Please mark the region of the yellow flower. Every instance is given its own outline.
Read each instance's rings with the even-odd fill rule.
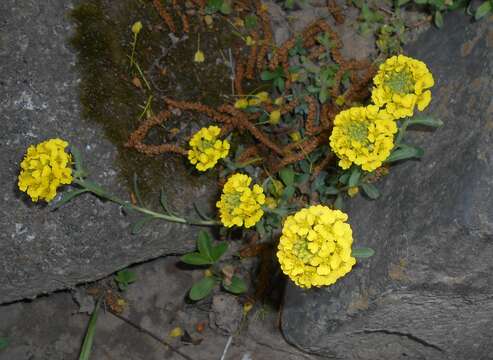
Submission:
[[[283,272],[291,278],[298,286],[306,288],[325,286],[333,284],[340,278],[350,272],[356,261],[351,255],[352,240],[352,228],[346,223],[348,215],[338,210],[334,210],[322,205],[316,205],[300,210],[295,214],[287,217],[284,223],[278,249],[277,255]]]
[[[351,198],[356,196],[359,192],[359,188],[356,186],[352,186],[354,187],[350,187],[347,189],[347,193]]]
[[[203,52],[201,50],[197,50],[197,51],[194,56],[194,62],[203,62],[205,61],[205,57]]]
[[[265,202],[265,196],[262,187],[256,184],[251,189],[250,186],[252,180],[249,176],[242,174],[235,174],[230,176],[224,186],[220,200],[216,204],[219,210],[221,221],[225,227],[240,226],[247,228],[254,226],[260,220],[264,213],[261,207]]]
[[[266,197],[265,201],[265,205],[270,209],[275,209],[277,207],[278,203],[278,202],[275,198],[271,197]]]
[[[234,105],[235,108],[240,109],[244,109],[248,107],[248,100],[244,98],[237,100]]]
[[[200,129],[198,132],[193,135],[189,142],[191,148],[188,152],[188,158],[191,163],[194,164],[199,171],[205,171],[215,166],[219,159],[225,158],[229,154],[230,145],[227,140],[220,141],[216,138],[220,135],[221,129],[216,126],[208,126],[210,127]]]
[[[280,106],[283,104],[284,100],[284,98],[283,97],[279,97],[275,99],[274,102],[275,105]]]
[[[40,199],[50,202],[56,195],[57,188],[62,185],[72,183],[71,155],[64,150],[69,144],[61,139],[50,139],[35,146],[31,145],[28,149],[26,154],[21,164],[21,171],[18,180],[18,186],[20,190],[27,193],[35,203]]]
[[[247,36],[245,39],[245,42],[247,46],[251,46],[255,44],[255,42],[252,38],[251,36]]]
[[[131,29],[132,31],[135,35],[139,34],[142,28],[142,23],[139,21],[134,23]]]
[[[362,167],[363,170],[371,172],[382,165],[389,155],[394,145],[393,139],[394,135],[397,131],[397,127],[393,117],[385,110],[381,110],[375,105],[370,105],[366,107],[353,107],[347,110],[342,111],[335,117],[333,130],[330,139],[330,145],[335,154],[340,158],[339,166],[344,169],[348,169],[353,163]]]
[[[269,123],[273,125],[279,124],[280,120],[281,114],[280,110],[274,110],[270,113],[269,118]]]
[[[299,131],[296,131],[289,134],[289,135],[293,142],[297,142],[301,141],[301,135]]]
[[[248,101],[248,105],[251,106],[257,106],[261,104],[262,103],[270,101],[269,95],[267,92],[263,91],[264,92],[260,92],[255,95]]]
[[[396,118],[400,118],[412,116],[416,105],[419,111],[423,111],[429,104],[431,100],[431,91],[426,89],[431,88],[434,84],[434,79],[426,64],[418,60],[402,55],[398,55],[390,58],[380,65],[378,73],[373,80],[375,85],[372,91],[372,100],[377,106],[381,107],[385,106],[387,111]]]
[[[300,79],[300,73],[291,73],[290,76],[290,80],[293,82],[295,82]]]

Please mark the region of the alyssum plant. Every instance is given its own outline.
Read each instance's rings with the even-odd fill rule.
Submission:
[[[217,204],[219,220],[188,219],[170,212],[163,196],[162,211],[155,211],[118,198],[96,183],[88,179],[88,174],[82,163],[80,152],[62,139],[52,139],[29,147],[22,164],[17,186],[34,201],[52,202],[61,186],[71,184],[75,189],[65,192],[55,205],[55,209],[84,193],[89,193],[145,215],[138,226],[152,219],[160,219],[172,222],[202,226],[216,226],[252,228],[256,225],[259,233],[276,226],[281,229],[277,255],[283,272],[301,287],[324,286],[333,284],[352,269],[358,256],[366,257],[372,254],[371,249],[353,249],[353,237],[347,214],[336,208],[341,192],[362,188],[370,198],[378,197],[376,190],[368,180],[375,172],[391,162],[421,156],[423,150],[403,143],[403,136],[408,127],[416,124],[436,127],[442,124],[433,118],[414,115],[415,109],[424,110],[431,101],[430,89],[434,84],[433,78],[425,64],[415,59],[400,55],[384,61],[374,79],[374,85],[371,96],[373,105],[349,107],[335,116],[333,129],[329,138],[330,149],[338,158],[339,171],[328,180],[320,181],[317,176],[311,184],[322,197],[332,195],[338,197],[331,205],[290,202],[297,192],[297,186],[311,180],[289,167],[281,170],[278,175],[281,181],[272,175],[258,185],[250,175],[236,172],[228,176]],[[210,126],[200,130],[190,139],[188,156],[191,163],[201,172],[213,168],[217,162],[228,157],[231,148],[227,139],[220,140],[220,127]],[[228,278],[219,271],[215,270],[192,288],[190,298],[197,300],[207,295],[214,285],[221,283],[226,290],[236,293],[244,292],[244,283],[235,276]],[[186,255],[181,260],[194,265],[213,265],[226,250],[225,242],[213,247],[209,237],[201,232],[198,243],[199,252]],[[248,99],[255,106],[267,100],[268,95],[261,94]]]

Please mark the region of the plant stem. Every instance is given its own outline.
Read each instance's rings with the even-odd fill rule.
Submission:
[[[134,34],[134,38],[132,46],[132,51],[130,59],[130,68],[132,68],[134,63],[134,58],[136,45],[137,39],[137,34]]]
[[[103,189],[95,186],[87,182],[84,179],[78,178],[73,180],[73,182],[89,192],[90,192],[97,196],[108,200],[118,204],[128,209],[134,210],[147,215],[151,216],[155,218],[177,223],[200,226],[217,226],[221,224],[214,220],[191,221],[185,218],[175,216],[153,211],[149,209],[140,206],[134,205],[127,201],[121,199],[113,195],[109,194]]]

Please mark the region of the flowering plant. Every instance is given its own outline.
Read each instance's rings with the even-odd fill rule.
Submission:
[[[161,195],[162,211],[146,208],[141,201],[131,202],[119,198],[89,179],[78,150],[62,139],[51,139],[29,148],[22,164],[17,186],[34,201],[53,201],[62,184],[73,188],[62,193],[52,208],[57,208],[81,194],[90,193],[141,213],[143,217],[132,228],[136,232],[151,220],[158,219],[190,225],[222,227],[224,235],[231,227],[254,233],[261,243],[277,247],[277,256],[281,269],[296,285],[306,288],[332,285],[351,271],[358,259],[372,255],[371,248],[353,248],[353,235],[349,216],[342,211],[345,199],[362,193],[371,199],[378,199],[379,193],[374,183],[389,173],[393,162],[423,157],[423,149],[403,143],[406,130],[413,125],[441,126],[441,122],[431,117],[415,114],[429,107],[434,79],[428,67],[421,61],[402,55],[389,57],[376,68],[371,62],[344,58],[341,52],[342,41],[326,21],[319,20],[309,25],[301,35],[288,40],[273,52],[269,53],[272,40],[266,6],[260,6],[255,10],[261,21],[251,26],[255,29],[240,28],[240,39],[249,39],[244,50],[249,56],[239,53],[235,62],[231,61],[233,95],[216,108],[195,102],[177,100],[170,97],[164,99],[164,108],[155,115],[152,110],[153,89],[140,68],[136,51],[137,36],[146,29],[139,21],[132,26],[133,37],[130,66],[146,85],[149,99],[141,116],[143,120],[129,137],[127,146],[148,156],[167,152],[186,156],[190,164],[200,172],[217,171],[222,191],[217,200],[218,220],[211,218],[191,219],[172,213]],[[201,114],[216,125],[205,126],[186,139],[180,139],[174,144],[149,145],[143,142],[152,127],[162,125],[165,120],[184,112]],[[198,242],[199,251],[183,258],[185,262],[212,266],[226,251],[223,244],[218,248],[212,246],[211,240],[203,236]],[[206,276],[192,293],[191,298],[199,299],[217,284],[232,292],[246,287],[231,285],[232,272],[222,275]],[[176,32],[176,26],[163,5],[158,1],[152,3],[171,31]],[[196,68],[208,64],[197,35],[197,51],[193,60]],[[246,79],[264,81],[259,88],[249,93],[242,88]]]

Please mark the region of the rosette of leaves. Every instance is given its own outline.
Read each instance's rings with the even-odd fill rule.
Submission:
[[[202,231],[198,233],[197,244],[197,251],[186,254],[181,257],[181,261],[186,264],[199,267],[206,266],[209,268],[204,277],[193,285],[189,292],[189,298],[194,301],[200,300],[208,296],[214,288],[220,285],[224,290],[237,295],[246,292],[247,286],[243,279],[234,274],[234,267],[226,265],[220,269],[219,262],[221,258],[228,249],[228,244],[223,242],[213,245],[212,239],[209,233]]]

